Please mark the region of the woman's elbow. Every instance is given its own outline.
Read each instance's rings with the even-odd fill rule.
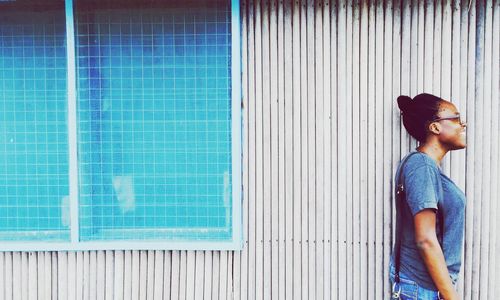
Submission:
[[[423,236],[416,238],[416,246],[419,250],[420,251],[426,251],[432,249],[438,245],[437,238],[434,236],[430,235],[427,235]]]

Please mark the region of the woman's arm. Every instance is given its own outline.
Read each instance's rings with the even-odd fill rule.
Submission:
[[[441,295],[447,300],[452,300],[459,299],[457,292],[455,291],[448,272],[443,252],[437,238],[435,227],[436,225],[436,214],[434,210],[430,209],[424,209],[416,214],[414,218],[416,244],[419,250],[421,256],[433,280]]]

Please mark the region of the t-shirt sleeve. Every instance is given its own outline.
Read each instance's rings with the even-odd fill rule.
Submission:
[[[437,210],[441,192],[440,178],[438,170],[428,165],[422,165],[408,172],[405,176],[405,182],[406,200],[413,216],[424,209],[430,208]]]

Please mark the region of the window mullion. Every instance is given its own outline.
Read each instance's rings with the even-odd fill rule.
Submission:
[[[78,190],[78,172],[77,149],[77,122],[76,107],[77,103],[76,88],[76,69],[74,17],[73,0],[65,0],[66,28],[67,67],[67,91],[68,135],[69,169],[69,187],[70,209],[70,219],[71,243],[77,243],[79,240],[79,227],[78,212],[79,206],[78,199],[79,195]]]

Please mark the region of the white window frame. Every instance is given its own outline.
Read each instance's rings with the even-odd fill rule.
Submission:
[[[239,0],[231,0],[231,37],[232,41],[231,56],[232,118],[231,123],[232,137],[232,240],[222,241],[200,240],[185,241],[181,240],[120,240],[79,242],[79,216],[77,142],[77,92],[76,88],[77,84],[76,59],[74,20],[74,9],[73,0],[65,0],[66,32],[67,62],[67,86],[69,171],[70,224],[70,242],[32,241],[1,241],[0,251],[62,251],[67,250],[72,251],[95,250],[239,250],[243,249],[242,212],[242,186],[241,182],[242,172],[242,158],[241,85],[241,53],[240,10]]]

